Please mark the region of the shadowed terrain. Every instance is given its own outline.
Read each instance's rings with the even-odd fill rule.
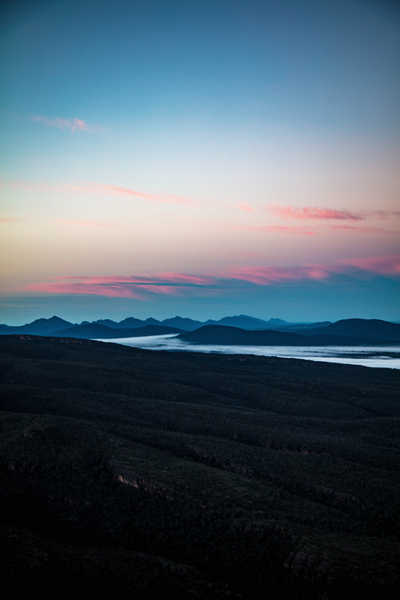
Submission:
[[[299,598],[335,598],[344,591],[358,593],[372,589],[394,598],[399,583],[400,431],[399,372],[288,359],[147,351],[87,340],[20,335],[0,337],[0,424],[1,532],[6,552],[6,576],[14,584],[41,585],[50,577],[59,576],[66,588],[136,592],[136,598],[169,591],[177,598],[259,598],[265,596]]]

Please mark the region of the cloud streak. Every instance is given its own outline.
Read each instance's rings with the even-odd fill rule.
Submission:
[[[291,205],[270,205],[266,209],[276,216],[285,219],[298,220],[331,221],[345,221],[358,222],[370,218],[384,219],[400,217],[400,211],[395,211],[375,210],[358,212],[328,208],[308,206],[299,207]]]
[[[309,206],[302,207],[288,206],[273,205],[268,208],[268,210],[277,216],[282,218],[286,218],[298,220],[334,220],[357,221],[363,220],[364,217],[358,214],[345,210],[340,210],[328,208],[313,207]]]
[[[321,280],[326,279],[329,275],[329,271],[324,267],[317,265],[308,265],[310,266],[289,267],[285,268],[281,267],[269,267],[247,266],[234,268],[226,274],[230,279],[252,283],[256,285],[266,286],[286,282],[305,280]]]
[[[105,222],[92,220],[70,219],[57,219],[56,222],[62,225],[69,225],[88,228],[96,228],[94,229],[101,228],[111,228],[115,227],[115,224],[110,222]]]
[[[193,275],[180,273],[162,273],[154,276],[107,276],[102,277],[94,276],[77,276],[57,277],[54,281],[29,284],[24,290],[53,295],[97,295],[109,297],[120,297],[144,300],[151,294],[169,295],[178,296],[191,291],[195,288],[202,288],[215,287],[215,277]]]
[[[386,229],[382,227],[363,226],[361,227],[349,225],[343,225],[330,225],[328,230],[335,231],[343,231],[359,233],[364,234],[373,233],[371,234],[377,233],[377,234],[381,233],[388,234],[398,234],[398,231]]]
[[[344,224],[328,225],[323,225],[315,229],[309,226],[283,225],[274,224],[270,225],[253,225],[239,226],[238,229],[243,230],[257,232],[269,233],[288,234],[311,236],[322,234],[329,232],[342,232],[362,234],[379,234],[398,235],[399,231],[387,229],[382,227],[364,226],[360,226]]]
[[[237,205],[240,211],[241,210],[243,212],[251,212],[253,211],[253,207],[248,203],[246,202],[242,202],[244,203],[240,203]]]
[[[295,234],[311,236],[311,235],[315,235],[316,232],[308,227],[297,226],[277,225],[265,225],[253,226],[245,226],[240,228],[249,231],[272,233]]]
[[[368,273],[373,276],[400,276],[400,254],[380,257],[367,257],[346,259],[331,265],[313,264],[289,267],[259,266],[247,266],[233,267],[225,272],[208,275],[200,275],[170,272],[160,273],[153,276],[134,275],[130,276],[67,276],[55,278],[51,281],[31,283],[22,290],[47,295],[97,295],[109,297],[132,298],[145,301],[152,295],[188,296],[218,294],[244,285],[267,286],[296,282],[312,281],[317,282],[327,281],[335,275],[357,276],[357,272]]]
[[[232,279],[264,286],[288,282],[313,280],[314,281],[322,281],[327,280],[333,276],[343,274],[350,275],[354,275],[358,272],[368,273],[372,275],[389,276],[400,276],[400,255],[388,255],[390,256],[351,258],[342,260],[335,263],[326,265],[318,264],[313,264],[301,266],[285,267],[261,266],[247,266],[231,268],[225,275],[226,279]]]
[[[190,202],[188,199],[174,195],[169,195],[157,194],[139,191],[134,189],[120,186],[103,184],[88,184],[90,185],[78,186],[74,186],[74,189],[81,191],[92,191],[95,193],[110,193],[116,195],[141,198],[163,203],[184,204]]]
[[[133,199],[134,198],[152,201],[153,202],[171,204],[179,204],[183,205],[191,203],[191,200],[175,195],[144,192],[133,188],[109,184],[94,183],[74,184],[61,183],[57,184],[42,182],[16,181],[2,181],[0,185],[23,189],[32,192],[48,192],[70,194],[81,194],[110,195]]]
[[[42,124],[49,127],[52,127],[63,130],[69,130],[73,132],[91,132],[95,129],[91,127],[83,120],[75,117],[73,118],[63,118],[59,117],[51,118],[44,116],[40,115],[36,115],[32,117],[32,121],[38,123]]]
[[[342,265],[354,267],[358,269],[380,275],[400,275],[400,255],[388,255],[390,256],[374,257],[370,257],[352,258],[342,261]]]

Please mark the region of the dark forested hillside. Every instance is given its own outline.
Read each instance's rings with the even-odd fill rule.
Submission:
[[[170,592],[175,598],[316,598],[333,599],[345,592],[357,595],[371,589],[385,598],[395,597],[399,585],[400,431],[399,372],[395,371],[263,357],[153,352],[86,340],[17,335],[0,337],[0,530],[6,558],[3,582],[42,588],[56,575],[61,590],[132,592],[137,599]]]

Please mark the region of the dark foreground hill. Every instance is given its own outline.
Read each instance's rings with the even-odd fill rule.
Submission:
[[[335,599],[346,593],[356,597],[369,591],[384,598],[397,597],[400,571],[399,477],[400,433],[399,371],[270,358],[154,352],[86,340],[24,336],[0,337],[0,530],[4,552],[2,584],[12,583],[14,592],[24,583],[31,593],[37,586],[42,594],[56,577],[58,589],[79,593],[124,592],[135,598],[165,597],[201,599],[226,598],[251,599],[270,598]]]

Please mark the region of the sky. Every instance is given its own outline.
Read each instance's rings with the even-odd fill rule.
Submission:
[[[55,313],[70,320],[179,315],[202,319],[240,313],[298,321],[358,317],[400,320],[400,8],[397,2],[365,0],[164,1],[12,1],[0,5],[0,73],[2,88],[0,102],[0,322],[18,324]]]

